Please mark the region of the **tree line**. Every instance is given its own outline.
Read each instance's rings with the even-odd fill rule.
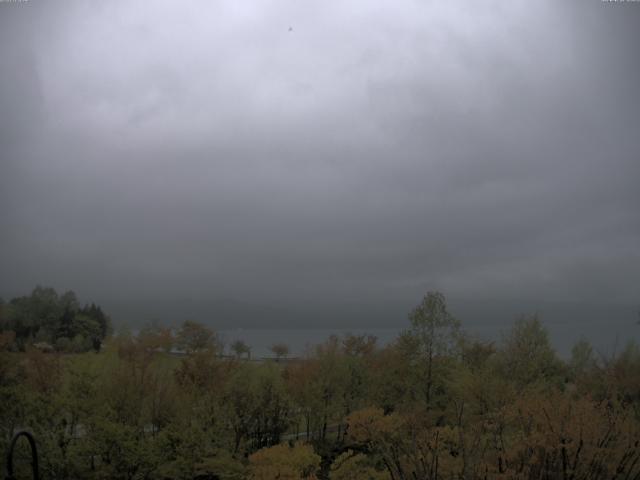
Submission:
[[[640,348],[633,342],[614,356],[599,356],[585,340],[575,344],[570,359],[562,361],[552,349],[546,329],[536,315],[518,319],[500,342],[486,342],[470,337],[449,311],[443,294],[430,291],[410,313],[406,330],[387,346],[380,346],[372,335],[331,336],[299,360],[250,362],[241,354],[223,357],[217,334],[202,324],[186,321],[176,331],[151,324],[134,335],[125,332],[109,338],[101,352],[67,355],[26,347],[22,353],[0,345],[0,434],[2,448],[17,428],[30,427],[40,444],[43,478],[114,479],[320,479],[345,480],[530,479],[640,479]],[[175,347],[186,353],[180,356],[166,354]]]
[[[0,331],[4,336],[4,341],[10,349],[24,351],[27,346],[38,344],[41,349],[65,352],[84,352],[93,349],[98,351],[103,341],[111,332],[111,319],[103,311],[101,307],[93,303],[81,306],[74,292],[68,291],[60,295],[53,288],[38,286],[29,295],[14,298],[6,303],[0,298]]]

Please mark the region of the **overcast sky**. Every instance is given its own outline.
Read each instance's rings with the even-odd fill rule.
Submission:
[[[27,294],[37,283],[77,291],[81,298],[250,298],[262,301],[290,299],[416,299],[432,288],[461,299],[640,302],[640,3],[604,3],[600,1],[355,0],[175,1],[32,1],[0,4],[0,295]]]

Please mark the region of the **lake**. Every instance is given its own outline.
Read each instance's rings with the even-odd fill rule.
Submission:
[[[397,338],[403,328],[373,328],[369,329],[232,329],[220,330],[219,333],[228,350],[229,344],[238,339],[242,340],[251,347],[253,357],[268,357],[273,356],[270,350],[271,344],[284,343],[290,347],[290,356],[303,356],[309,347],[321,343],[333,334],[342,336],[348,333],[373,335],[377,337],[379,345],[385,345]],[[585,321],[578,324],[571,322],[543,323],[549,332],[552,343],[561,357],[566,358],[570,356],[572,346],[582,338],[588,340],[601,355],[610,355],[623,349],[629,340],[640,341],[640,325],[626,321],[611,322],[601,321]],[[481,326],[468,326],[463,329],[475,337],[485,340],[499,342],[505,332],[509,329],[510,325],[493,324]]]

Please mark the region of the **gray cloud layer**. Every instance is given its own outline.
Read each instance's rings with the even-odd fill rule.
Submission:
[[[640,302],[640,54],[640,4],[595,1],[376,1],[278,0],[247,2],[94,1],[32,2],[0,4],[0,218],[0,292],[6,295],[27,291],[38,282],[77,290],[82,296],[103,298],[232,297],[267,299],[417,299],[424,290],[436,288],[458,298]]]

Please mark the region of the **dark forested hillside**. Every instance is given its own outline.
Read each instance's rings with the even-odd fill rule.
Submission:
[[[4,335],[10,349],[24,351],[27,346],[37,344],[43,349],[53,349],[66,352],[82,352],[92,349],[99,350],[103,340],[111,331],[111,320],[98,305],[92,304],[81,306],[72,290],[60,295],[52,288],[38,286],[28,296],[16,297],[5,303],[0,300],[0,330]]]

